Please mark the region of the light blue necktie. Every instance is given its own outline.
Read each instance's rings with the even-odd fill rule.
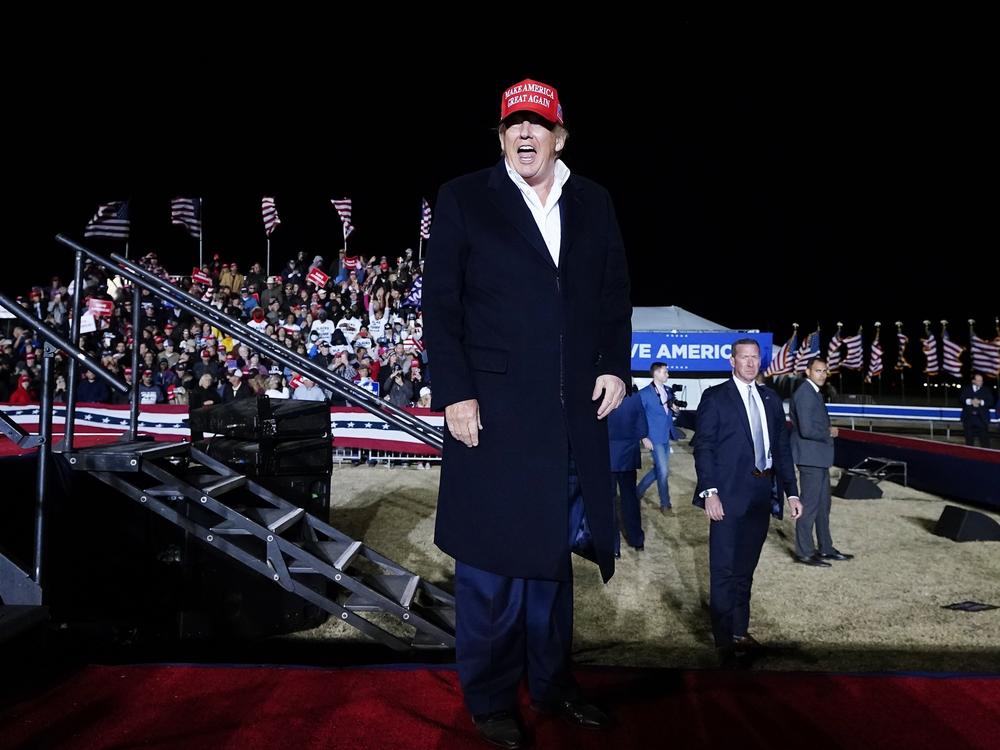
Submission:
[[[755,458],[755,467],[760,471],[766,470],[766,460],[763,431],[760,412],[755,399],[753,397],[753,386],[751,383],[748,387],[749,408],[748,406]]]

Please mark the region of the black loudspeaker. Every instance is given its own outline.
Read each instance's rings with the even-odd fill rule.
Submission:
[[[883,493],[875,483],[866,477],[845,472],[833,492],[834,496],[846,499],[877,499],[882,497]]]
[[[1000,541],[1000,525],[997,521],[982,513],[961,508],[948,504],[944,509],[937,523],[934,533],[958,542],[969,541]]]
[[[228,438],[215,438],[195,442],[195,448],[253,478],[282,475],[320,472],[329,473],[332,468],[332,452],[330,439],[326,437],[277,441],[269,440],[259,441]]]
[[[215,433],[226,437],[247,440],[283,440],[325,437],[330,437],[330,407],[324,402],[295,401],[284,399],[271,399],[265,396],[191,410],[189,417],[189,423],[192,433]]]

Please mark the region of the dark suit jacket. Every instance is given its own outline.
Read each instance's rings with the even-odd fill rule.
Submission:
[[[963,386],[960,390],[960,401],[962,405],[961,422],[976,422],[988,426],[990,419],[990,410],[994,404],[993,394],[986,384],[977,392],[973,394],[972,383]],[[976,407],[966,404],[966,400],[974,398],[983,401],[983,405]]]
[[[555,265],[527,205],[501,160],[495,167],[458,178],[440,188],[427,254],[423,288],[424,339],[434,381],[432,408],[438,410],[462,400],[477,398],[483,427],[477,448],[466,448],[445,430],[435,540],[442,550],[468,564],[504,576],[561,580],[568,579],[567,480],[570,445],[576,463],[588,519],[604,580],[613,574],[615,522],[612,508],[607,421],[595,418],[599,401],[590,400],[597,375],[609,373],[629,382],[631,330],[628,272],[622,242],[610,197],[601,186],[574,174],[564,186],[560,202],[562,230],[559,266]]]
[[[631,471],[641,468],[641,458],[640,443],[641,439],[648,436],[649,432],[645,410],[638,394],[630,394],[625,398],[620,406],[608,416],[608,426],[610,445],[610,464],[612,472]]]
[[[796,465],[812,467],[830,468],[833,464],[834,456],[834,440],[830,434],[830,420],[822,394],[816,391],[809,382],[805,381],[801,383],[792,395],[790,413],[792,424],[791,445],[793,458]]]
[[[696,416],[696,432],[693,442],[697,479],[693,503],[704,508],[704,501],[698,493],[713,487],[718,489],[726,514],[745,515],[750,501],[762,479],[752,476],[754,465],[754,451],[746,408],[734,382],[732,378],[709,389],[702,394]],[[772,389],[757,385],[764,406],[772,457],[772,467],[777,478],[779,491],[789,496],[798,496],[798,492],[785,416],[780,398]]]
[[[673,426],[673,413],[668,414],[661,402],[653,382],[638,391],[645,410],[649,429],[649,438],[654,443],[665,444],[669,443]],[[672,402],[674,398],[672,391],[667,387],[668,401]]]

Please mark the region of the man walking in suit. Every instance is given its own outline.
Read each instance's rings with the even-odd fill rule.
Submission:
[[[616,485],[621,497],[621,516],[627,543],[637,551],[644,549],[644,532],[642,528],[640,505],[636,490],[636,474],[641,465],[640,441],[648,440],[648,426],[644,408],[637,391],[633,392],[622,401],[621,405],[609,415],[608,427],[610,443],[610,457],[612,476],[612,495]],[[617,555],[620,549],[620,539],[616,539],[615,551]]]
[[[652,483],[656,480],[658,490],[661,512],[672,507],[670,497],[668,484],[670,449],[670,436],[673,425],[673,417],[676,411],[673,392],[667,385],[668,371],[666,364],[655,361],[650,367],[651,383],[639,391],[649,428],[649,437],[643,441],[644,446],[652,452],[654,466],[640,481],[635,493],[640,499]]]
[[[985,387],[983,375],[977,372],[973,375],[971,383],[964,385],[960,392],[960,399],[962,406],[961,418],[966,445],[973,446],[977,439],[982,447],[990,449],[990,441],[989,432],[990,418],[989,413],[994,404],[993,394]]]
[[[465,701],[483,738],[504,747],[521,747],[525,740],[517,709],[518,686],[525,672],[534,710],[558,714],[581,727],[606,727],[610,718],[581,698],[570,669],[573,626],[571,544],[589,536],[604,581],[613,575],[616,526],[612,500],[607,417],[621,402],[630,373],[631,310],[626,259],[610,196],[604,188],[571,172],[561,158],[568,137],[556,89],[528,79],[506,90],[502,97],[499,139],[503,156],[495,166],[448,182],[439,191],[423,283],[425,339],[434,381],[432,408],[446,413],[435,544],[455,558],[456,658]]]
[[[802,516],[796,521],[796,562],[817,567],[830,567],[828,560],[849,560],[854,556],[841,552],[834,547],[830,531],[831,492],[829,470],[834,458],[834,439],[838,434],[838,428],[831,426],[822,391],[829,374],[828,364],[823,358],[815,357],[808,362],[805,382],[801,383],[792,395],[790,412],[793,427],[791,441],[793,460],[798,468],[801,486]],[[813,532],[814,525],[819,543],[818,553],[814,543]]]
[[[786,494],[793,519],[798,519],[801,512],[785,417],[780,398],[771,389],[754,383],[761,364],[759,344],[748,337],[734,342],[730,360],[733,371],[732,379],[704,391],[696,414],[696,433],[693,441],[697,480],[693,504],[703,508],[710,521],[710,607],[714,640],[724,663],[759,646],[749,632],[750,600],[753,576],[767,532],[771,510],[772,479],[777,477],[779,492]]]

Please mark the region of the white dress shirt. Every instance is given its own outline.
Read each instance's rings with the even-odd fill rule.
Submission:
[[[509,177],[519,189],[539,229],[555,265],[559,264],[561,237],[561,215],[558,203],[564,186],[572,173],[560,158],[555,165],[555,176],[554,183],[547,197],[546,203],[543,205],[537,193],[516,171],[506,159],[505,164]]]

